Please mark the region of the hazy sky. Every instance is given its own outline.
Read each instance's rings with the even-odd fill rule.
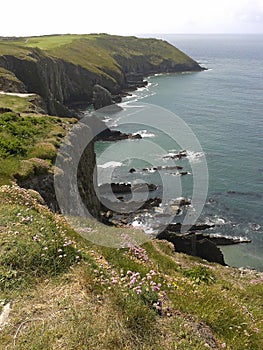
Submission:
[[[137,0],[76,0],[72,1],[50,0],[41,1],[31,0],[1,0],[0,36],[23,36],[62,33],[98,33],[103,32],[114,34],[132,35],[142,33],[263,33],[263,0],[163,0],[159,1]]]

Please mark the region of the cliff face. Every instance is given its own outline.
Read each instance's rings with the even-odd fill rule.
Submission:
[[[98,84],[106,88],[113,94],[119,94],[123,90],[140,86],[141,78],[134,80],[134,76],[139,75],[143,77],[152,74],[165,72],[198,71],[203,70],[196,62],[171,45],[161,40],[153,39],[140,39],[132,37],[120,37],[104,35],[90,36],[52,36],[52,48],[50,48],[49,37],[39,37],[37,44],[34,38],[16,42],[5,40],[4,44],[0,42],[0,67],[10,73],[17,81],[15,87],[16,93],[19,86],[23,87],[23,91],[34,92],[41,96],[45,102],[48,113],[61,116],[68,116],[72,114],[67,107],[82,103],[86,105],[91,104],[94,85]],[[0,90],[7,90],[3,79],[0,79]],[[129,81],[131,73],[133,77],[133,84]],[[63,40],[68,40],[67,45],[62,45]],[[54,49],[54,40],[58,41]],[[0,73],[0,78],[4,76]]]
[[[31,150],[31,155],[36,154],[41,158],[36,157],[32,158],[27,157],[20,162],[20,168],[17,173],[13,175],[18,185],[24,188],[37,191],[42,197],[50,209],[55,212],[60,212],[66,215],[70,215],[83,217],[86,214],[85,209],[87,209],[90,216],[98,218],[100,214],[100,203],[96,195],[97,180],[96,171],[96,161],[94,149],[94,142],[92,139],[92,130],[88,125],[80,122],[70,127],[68,126],[70,119],[64,118],[56,123],[53,120],[53,127],[57,128],[60,138],[54,141],[57,147],[60,142],[59,150],[53,145],[44,141],[49,138],[52,131],[43,135],[43,142],[35,144]],[[54,151],[53,155],[45,150],[49,146],[53,146]],[[61,135],[66,127],[68,132],[65,138]],[[47,116],[39,116],[40,122],[44,119],[52,118]],[[43,153],[36,153],[40,144]],[[21,123],[19,118],[17,118],[18,128]],[[36,123],[33,128],[41,127]],[[87,138],[92,142],[87,143]],[[54,163],[55,157],[57,162]],[[82,205],[84,203],[84,211]],[[28,119],[32,118],[29,115]]]
[[[52,115],[65,116],[71,116],[72,114],[66,106],[75,102],[80,102],[84,101],[88,104],[92,99],[93,86],[97,82],[109,89],[113,91],[113,84],[110,84],[105,78],[104,80],[95,74],[80,67],[59,59],[52,58],[33,50],[32,53],[33,60],[29,60],[21,59],[11,55],[0,57],[0,66],[13,73],[23,84],[28,92],[33,92],[41,96],[45,102],[48,113]]]

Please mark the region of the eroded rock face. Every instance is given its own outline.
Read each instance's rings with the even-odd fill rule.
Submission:
[[[93,96],[92,101],[94,109],[97,110],[107,106],[109,106],[115,103],[112,98],[112,96],[110,92],[105,88],[97,84],[96,84],[93,89]]]
[[[120,89],[119,85],[109,78],[100,76],[81,67],[65,61],[47,56],[38,49],[32,49],[32,60],[21,59],[14,56],[8,55],[0,57],[0,66],[11,72],[23,83],[24,87],[23,92],[33,92],[41,96],[46,104],[48,113],[52,115],[72,117],[70,116],[76,116],[76,113],[69,109],[67,106],[82,102],[88,106],[92,101],[93,86],[97,83],[102,85],[111,91],[117,93]]]

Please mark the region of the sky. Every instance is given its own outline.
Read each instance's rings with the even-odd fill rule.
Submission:
[[[52,34],[69,34],[104,33],[126,35],[134,35],[156,33],[162,34],[175,33],[263,33],[263,0],[164,0],[158,1],[150,0],[76,0],[72,1],[50,0],[41,1],[31,0],[2,0],[1,7],[0,36],[26,36]]]

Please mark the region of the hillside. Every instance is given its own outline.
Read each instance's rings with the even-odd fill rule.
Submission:
[[[0,227],[1,243],[0,262],[1,266],[0,289],[1,307],[5,317],[1,316],[1,349],[37,349],[175,349],[228,349],[234,350],[249,349],[262,350],[263,338],[262,307],[263,293],[262,274],[225,267],[174,252],[169,242],[153,240],[138,248],[133,244],[126,230],[106,227],[113,235],[123,233],[124,248],[116,249],[96,246],[78,236],[67,224],[63,217],[49,212],[36,192],[24,190],[18,187],[2,186],[0,190]],[[90,221],[89,229],[94,232],[106,229],[93,221]]]
[[[0,38],[0,90],[12,92],[33,92],[41,96],[46,106],[46,111],[50,114],[64,116],[70,116],[70,111],[64,107],[82,103],[86,105],[91,103],[94,84],[98,84],[106,88],[114,95],[122,93],[130,89],[135,89],[138,84],[142,83],[143,77],[157,73],[189,71],[198,71],[202,70],[198,63],[168,43],[162,40],[115,36],[104,34],[95,34],[91,35],[61,35],[20,38]]]
[[[175,72],[179,67],[198,69],[196,63],[166,43],[161,41],[115,37],[104,35],[82,36],[52,36],[33,38],[2,39],[0,43],[0,89],[7,91],[0,94],[0,342],[0,349],[39,350],[71,349],[134,350],[173,349],[198,350],[211,349],[244,350],[261,350],[263,345],[263,274],[255,271],[226,267],[194,257],[175,252],[174,246],[166,241],[154,239],[138,247],[134,239],[141,231],[131,229],[106,226],[94,220],[87,219],[85,228],[89,235],[117,237],[122,243],[122,248],[117,249],[96,245],[75,232],[63,216],[57,213],[53,184],[54,166],[58,148],[77,123],[77,119],[64,117],[71,112],[67,108],[68,102],[80,102],[82,98],[87,98],[93,87],[90,77],[96,77],[114,93],[127,88],[127,78],[131,72],[146,75],[165,68]],[[95,215],[101,210],[93,189],[92,176],[96,163],[93,142],[85,150],[79,166],[81,176],[78,183],[87,196],[82,198]],[[82,48],[88,49],[84,58]],[[160,52],[167,52],[163,59]],[[142,53],[148,51],[148,59]]]
[[[68,224],[62,216],[51,212],[36,191],[23,189],[16,185],[5,185],[0,188],[0,309],[1,349],[90,349],[143,349],[185,349],[189,350],[218,349],[240,350],[246,349],[261,350],[263,342],[262,308],[263,304],[263,275],[254,271],[225,267],[197,258],[174,252],[174,247],[166,241],[153,240],[139,247],[132,241],[133,230],[105,226],[93,220],[88,221],[89,233],[115,235],[123,238],[123,249],[117,249],[94,245],[77,234]],[[11,177],[16,173],[16,178],[42,179],[51,172],[57,146],[75,123],[75,119],[58,118],[37,113],[31,97],[0,95],[1,167],[0,176],[1,184],[7,184],[16,179]],[[8,112],[4,108],[14,110]]]

